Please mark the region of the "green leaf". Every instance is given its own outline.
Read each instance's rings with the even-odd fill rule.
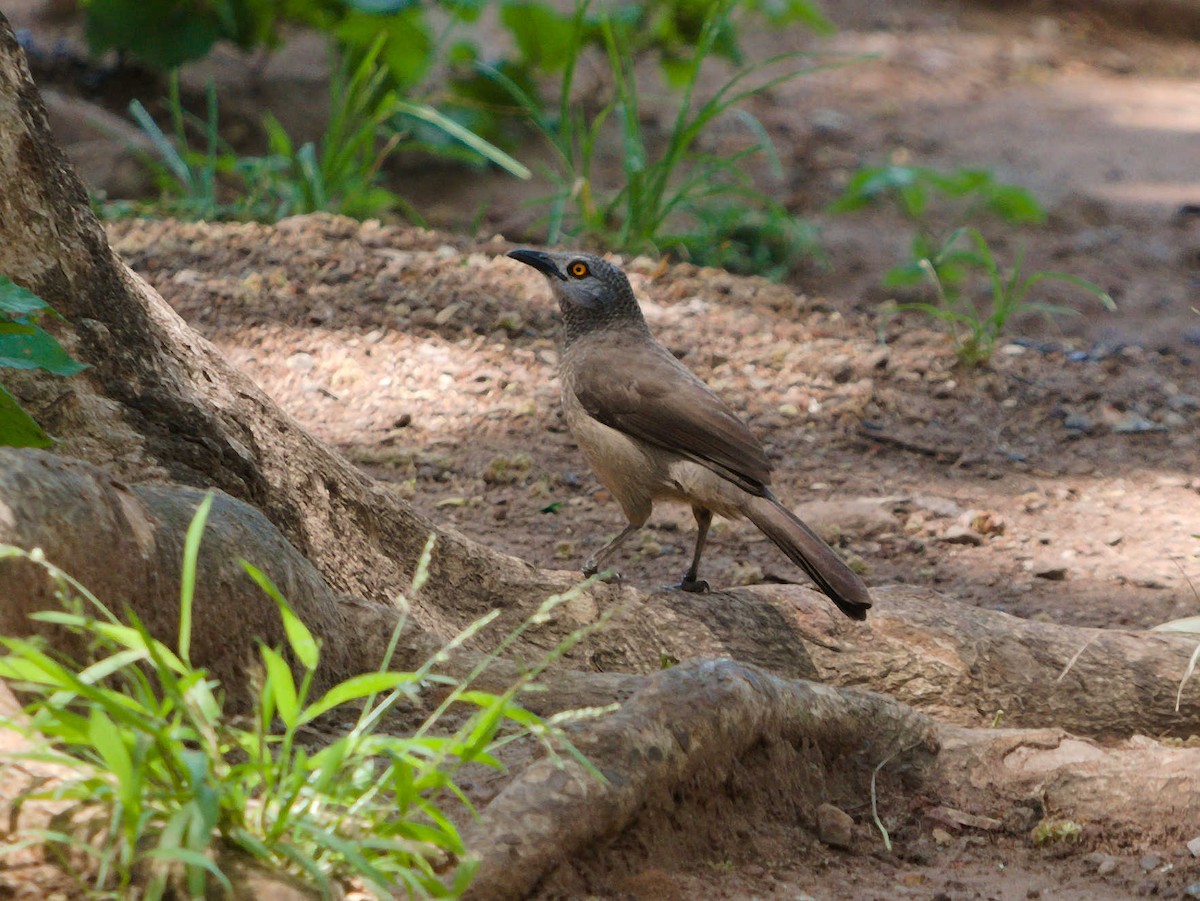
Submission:
[[[54,440],[48,436],[7,390],[0,386],[0,446],[46,448],[54,446]]]
[[[156,860],[177,861],[189,867],[208,871],[222,887],[230,898],[233,893],[233,887],[227,876],[223,873],[215,862],[207,855],[199,851],[180,847],[159,847],[145,851],[145,857]]]
[[[417,682],[420,677],[412,673],[390,672],[370,672],[351,677],[337,684],[321,697],[305,708],[299,719],[300,723],[305,723],[328,711],[349,701],[385,692],[389,692],[399,687]]]
[[[396,111],[434,125],[452,137],[457,139],[480,155],[521,179],[530,179],[532,174],[528,168],[509,155],[481,137],[428,105],[399,100],[395,104]]]
[[[352,9],[374,15],[383,15],[395,13],[414,5],[414,0],[345,0],[346,4]]]
[[[123,804],[128,811],[134,811],[140,804],[140,792],[141,780],[135,776],[131,755],[117,727],[104,711],[97,707],[92,707],[89,718],[89,739],[104,761],[107,768],[117,780]]]
[[[319,646],[309,630],[295,614],[274,583],[263,573],[247,561],[240,560],[242,567],[268,596],[275,600],[282,619],[286,635],[292,650],[305,668],[309,670],[315,670],[319,660]]]
[[[1057,271],[1040,271],[1031,276],[1025,286],[1029,287],[1041,281],[1058,281],[1070,284],[1080,288],[1094,295],[1104,308],[1112,312],[1117,309],[1115,302],[1106,290],[1093,282],[1071,274]]]
[[[468,22],[473,22],[477,20],[488,3],[488,0],[443,0],[440,6],[453,16],[461,21]]]
[[[925,271],[918,261],[893,267],[883,276],[882,285],[887,288],[911,287],[922,282],[926,277]]]
[[[87,19],[85,33],[92,56],[99,56],[111,49],[131,52],[153,67],[163,70],[173,69],[186,62],[203,57],[223,34],[219,18],[211,9],[205,10],[201,4],[154,2],[147,0],[93,0],[85,5]]]
[[[192,617],[199,550],[206,522],[214,500],[214,493],[209,491],[198,506],[186,533],[183,553],[178,641],[179,658],[190,665],[190,643],[192,631]]]
[[[529,66],[547,73],[559,72],[565,68],[569,60],[574,41],[574,16],[563,16],[547,4],[530,0],[509,0],[502,4],[500,14],[501,22],[512,34],[522,58]]]
[[[7,277],[0,275],[0,312],[11,317],[22,318],[37,314],[49,309],[45,301],[26,289],[14,283]]]
[[[1012,185],[998,185],[990,193],[987,200],[988,208],[1011,224],[1040,224],[1046,221],[1046,211],[1033,193],[1023,187]]]
[[[416,86],[426,74],[432,61],[433,43],[426,26],[423,11],[418,7],[411,7],[389,15],[379,16],[352,10],[333,30],[333,34],[340,43],[358,53],[366,53],[380,37],[383,41],[380,59],[400,87]]]
[[[263,691],[270,692],[274,699],[279,717],[290,732],[298,723],[299,704],[295,682],[290,668],[279,653],[263,645],[260,650],[266,671],[266,680]]]
[[[56,339],[39,327],[33,326],[31,332],[23,334],[0,334],[0,367],[28,370],[39,369],[58,375],[69,376],[82,371],[86,366],[72,358]]]
[[[818,4],[807,0],[760,0],[753,5],[774,25],[784,25],[798,23],[803,24],[819,35],[833,34],[837,28],[825,15]]]

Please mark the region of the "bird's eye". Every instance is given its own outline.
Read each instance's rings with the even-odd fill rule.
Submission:
[[[570,264],[568,268],[568,273],[573,277],[579,279],[586,277],[589,273],[589,267],[584,261],[575,261]]]

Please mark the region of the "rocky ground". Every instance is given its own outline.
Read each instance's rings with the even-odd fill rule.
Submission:
[[[839,0],[825,5],[841,29],[830,47],[875,58],[782,88],[754,109],[779,142],[788,177],[778,192],[822,224],[829,268],[808,267],[784,285],[642,258],[625,261],[654,332],[748,419],[775,463],[777,492],[854,560],[868,582],[922,584],[969,603],[1032,618],[1100,627],[1142,628],[1200,612],[1200,313],[1200,219],[1190,213],[1200,194],[1195,168],[1200,101],[1200,53],[1194,43],[1119,28],[1090,13],[911,1],[885,5]],[[540,566],[573,569],[623,524],[619,510],[587,469],[558,416],[554,311],[540,278],[502,255],[531,224],[514,185],[496,180],[476,182],[435,170],[407,183],[437,223],[455,227],[492,199],[478,239],[318,217],[269,227],[136,221],[112,224],[113,245],[173,306],[315,435],[339,448],[435,519]],[[946,167],[977,165],[1034,188],[1050,208],[1050,223],[996,241],[1007,257],[1023,242],[1031,264],[1075,272],[1105,285],[1121,307],[1113,316],[1079,302],[1086,315],[1053,327],[1023,321],[985,369],[961,370],[945,336],[918,319],[882,320],[879,276],[902,255],[911,228],[886,209],[833,218],[819,212],[858,164],[889,159]],[[633,876],[619,897],[1084,898],[1200,895],[1187,849],[1092,842],[1083,850],[1046,849],[984,832],[914,829],[890,856],[864,827],[852,853],[832,850],[800,832],[758,836],[754,859],[713,859],[701,870],[665,865]],[[803,578],[764,539],[742,524],[716,526],[703,575],[721,585]],[[675,582],[686,565],[693,537],[690,512],[665,508],[621,561],[622,575],[636,585]],[[756,36],[762,50],[778,49],[779,36]]]

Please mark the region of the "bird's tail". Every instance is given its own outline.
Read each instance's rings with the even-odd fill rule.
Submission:
[[[744,511],[747,517],[761,531],[813,580],[821,591],[829,597],[846,616],[856,620],[864,620],[868,609],[872,606],[868,590],[863,582],[838,555],[835,551],[802,521],[771,496],[753,498]]]

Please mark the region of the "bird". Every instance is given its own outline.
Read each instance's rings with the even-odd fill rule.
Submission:
[[[710,585],[699,577],[700,565],[713,515],[750,521],[812,579],[818,588],[849,618],[864,621],[872,599],[863,581],[814,531],[776,498],[770,487],[772,467],[760,442],[732,409],[652,335],[627,276],[616,264],[590,253],[513,249],[507,255],[543,274],[562,313],[559,358],[562,409],[566,424],[600,482],[620,505],[628,525],[584,564],[586,576],[605,572],[609,559],[647,522],[656,501],[672,501],[690,505],[698,528],[691,564],[675,588],[691,592],[707,592]]]

